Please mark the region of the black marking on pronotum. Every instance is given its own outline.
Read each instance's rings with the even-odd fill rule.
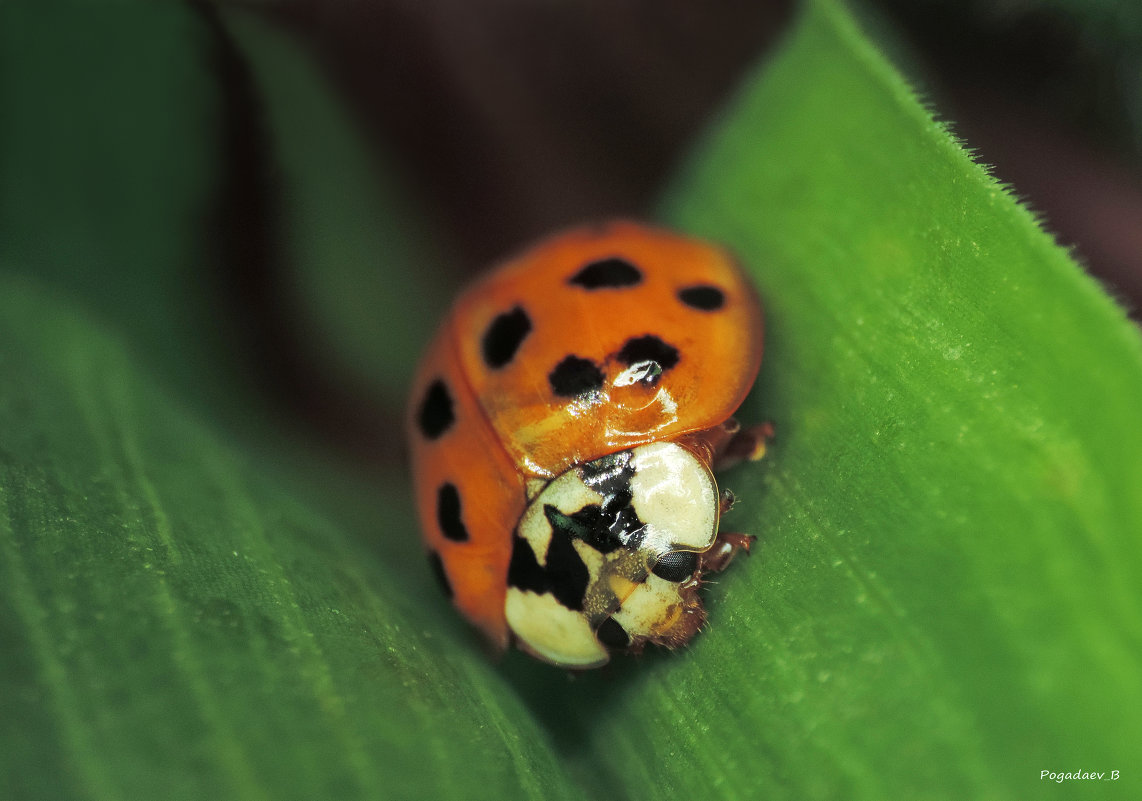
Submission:
[[[699,557],[698,553],[683,551],[673,551],[665,554],[659,558],[652,571],[658,577],[671,582],[680,582],[693,575],[698,566]]]
[[[488,367],[494,369],[502,368],[512,361],[523,342],[532,329],[532,323],[526,311],[519,305],[509,311],[499,314],[486,329],[481,342],[483,360]]]
[[[553,505],[545,505],[544,512],[551,527],[562,535],[578,539],[603,554],[608,554],[621,547],[637,549],[645,538],[646,528],[634,508],[630,481],[634,474],[629,450],[610,455],[586,464],[580,468],[580,474],[585,484],[602,497],[602,504],[589,504],[570,514],[566,514]]]
[[[678,297],[682,303],[697,310],[706,311],[713,311],[721,308],[725,302],[725,293],[720,289],[710,285],[696,285],[679,290]]]
[[[450,482],[446,482],[439,487],[437,498],[437,521],[443,535],[448,539],[455,542],[466,542],[470,537],[462,519],[462,509],[460,495],[455,485]]]
[[[434,440],[441,436],[453,423],[455,418],[452,398],[446,384],[440,379],[436,379],[429,386],[420,404],[417,416],[417,424],[420,431],[427,439]]]
[[[589,263],[577,272],[569,279],[569,283],[577,285],[585,289],[592,290],[608,288],[623,288],[638,285],[642,279],[642,274],[638,268],[628,261],[619,257],[610,257]]]
[[[622,529],[614,526],[616,520],[607,516],[599,505],[588,505],[569,515],[562,512],[555,506],[546,503],[544,513],[553,531],[557,532],[558,536],[581,540],[602,554],[608,554],[625,545]]]
[[[544,566],[540,566],[528,541],[518,536],[514,537],[512,554],[509,566],[508,579],[509,586],[539,594],[550,593],[563,606],[573,611],[582,611],[586,592],[590,577],[588,569],[574,548],[572,539],[565,532],[555,531],[547,549]]]
[[[601,513],[609,530],[627,547],[638,548],[645,536],[645,525],[638,516],[633,504],[633,493],[629,485],[636,471],[631,463],[632,451],[623,451],[586,463],[580,467],[580,475],[584,483],[602,497]]]
[[[569,355],[556,366],[548,376],[549,383],[554,393],[558,396],[572,398],[600,389],[603,385],[605,378],[601,369],[591,360]]]
[[[454,592],[451,583],[444,568],[442,559],[437,551],[431,550],[428,553],[428,558],[430,569],[441,589],[448,598],[453,598]]]
[[[616,620],[612,617],[608,617],[599,627],[596,633],[596,637],[602,645],[612,648],[626,648],[630,643],[630,638],[628,634]]]

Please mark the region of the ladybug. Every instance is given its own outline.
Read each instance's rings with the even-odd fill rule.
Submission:
[[[709,244],[628,221],[573,230],[547,239],[483,277],[459,298],[425,353],[414,382],[407,423],[418,512],[432,568],[455,605],[501,652],[512,642],[534,656],[563,668],[584,669],[604,665],[612,651],[639,652],[648,642],[674,648],[689,642],[705,621],[698,590],[704,574],[722,569],[755,538],[719,531],[719,517],[732,504],[733,494],[719,491],[711,469],[744,458],[760,458],[771,430],[765,425],[743,430],[732,417],[755,381],[762,355],[763,317],[757,294],[724,250]]]

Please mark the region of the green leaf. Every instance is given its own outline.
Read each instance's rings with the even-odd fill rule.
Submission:
[[[682,226],[732,245],[756,277],[769,313],[767,362],[749,412],[773,418],[779,435],[764,481],[733,479],[762,547],[716,609],[711,635],[695,649],[720,671],[679,671],[669,686],[683,699],[712,684],[727,709],[703,730],[721,744],[707,769],[742,795],[763,776],[769,797],[1029,797],[1041,795],[1040,771],[1121,770],[1142,745],[1142,722],[1128,711],[1142,703],[1142,597],[1142,429],[1142,350],[1136,328],[928,114],[834,3],[813,3],[783,53],[745,91],[665,202],[665,215]],[[680,749],[702,719],[688,710],[652,738],[657,753]],[[680,787],[698,792],[694,777]]]
[[[0,252],[4,270],[33,276],[114,323],[126,334],[151,373],[192,401],[216,409],[228,406],[237,382],[221,379],[227,350],[213,305],[212,238],[203,235],[202,218],[217,180],[218,142],[212,128],[218,113],[218,93],[209,69],[206,31],[186,8],[171,4],[127,2],[112,4],[15,2],[0,4],[0,98],[5,112],[0,135]]]
[[[267,466],[239,457],[140,378],[118,344],[58,301],[20,280],[2,279],[0,292],[0,592],[0,795],[6,798],[502,798],[503,787],[519,788],[520,796],[578,798],[542,733],[486,662],[452,645],[455,627],[437,621],[447,610],[433,588],[287,494],[265,477]],[[414,526],[406,500],[385,496],[384,535],[411,536]]]

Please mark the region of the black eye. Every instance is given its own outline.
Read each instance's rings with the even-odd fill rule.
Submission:
[[[667,581],[674,582],[680,582],[691,576],[698,567],[699,554],[693,552],[679,551],[667,553],[660,557],[652,570],[653,574]]]

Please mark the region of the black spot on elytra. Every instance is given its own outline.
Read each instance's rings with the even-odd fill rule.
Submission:
[[[725,302],[725,296],[723,291],[716,287],[708,285],[697,285],[684,288],[677,293],[681,302],[692,308],[703,311],[713,311],[721,308]]]
[[[660,365],[663,371],[668,370],[676,366],[679,360],[679,351],[653,334],[629,339],[617,354],[618,359],[628,367],[639,362],[652,361]]]
[[[455,485],[447,481],[439,487],[437,501],[437,520],[443,534],[446,538],[455,542],[465,542],[470,538],[462,519],[462,511],[460,495]]]
[[[556,396],[571,398],[577,397],[599,389],[603,386],[605,377],[601,369],[591,360],[569,355],[554,368],[548,376],[549,383]]]
[[[450,581],[444,568],[442,559],[437,551],[429,551],[428,558],[430,569],[446,597],[452,598],[454,594]]]
[[[539,594],[551,593],[562,606],[574,611],[582,611],[585,596],[590,576],[587,568],[574,548],[572,539],[564,533],[556,531],[549,544],[545,559],[546,565],[540,566],[530,545],[525,539],[517,536],[513,539],[513,546],[508,575],[509,586]]]
[[[674,582],[680,582],[693,575],[698,566],[699,555],[693,552],[679,551],[672,551],[661,556],[652,570],[655,575],[667,581]]]
[[[429,386],[420,404],[417,415],[417,425],[423,436],[431,440],[435,440],[445,432],[455,421],[452,398],[445,383],[440,379],[436,379]]]
[[[640,283],[642,279],[642,274],[639,269],[628,261],[618,257],[611,257],[592,262],[581,269],[569,279],[569,283],[577,285],[589,290],[608,288],[621,288],[634,286]]]
[[[679,353],[677,349],[654,335],[646,335],[628,340],[616,355],[617,359],[629,368],[634,368],[638,372],[632,375],[628,371],[628,377],[631,382],[652,386],[656,384],[663,373],[674,367],[679,362]]]
[[[532,329],[531,320],[523,308],[517,305],[512,310],[499,314],[487,328],[482,339],[482,354],[484,362],[489,368],[498,369],[512,361],[523,342]]]
[[[630,643],[630,638],[628,634],[617,621],[609,617],[601,624],[596,632],[596,636],[599,642],[605,646],[612,648],[626,648]]]

